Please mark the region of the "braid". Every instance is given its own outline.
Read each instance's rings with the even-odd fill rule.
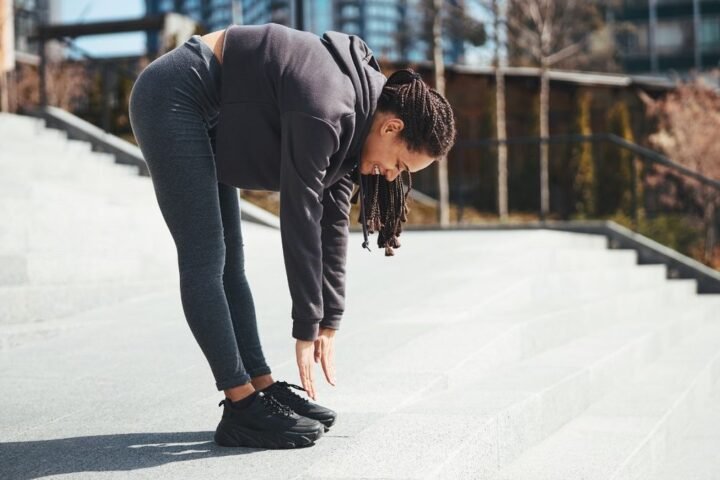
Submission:
[[[385,256],[394,256],[393,248],[399,248],[401,245],[398,238],[402,231],[402,223],[407,221],[409,209],[406,203],[409,193],[412,188],[412,183],[410,172],[404,171],[393,181],[389,182],[381,175],[361,175],[360,181],[365,181],[365,177],[373,177],[367,190],[367,195],[364,196],[364,208],[368,212],[367,225],[369,233],[378,232],[377,244],[379,248],[385,248]],[[402,177],[402,173],[408,173],[408,187],[406,192]],[[362,214],[358,218],[358,222],[362,222]]]
[[[445,156],[455,142],[457,133],[455,127],[454,117],[452,108],[446,99],[436,90],[426,85],[419,74],[410,69],[402,69],[393,73],[388,79],[378,100],[378,110],[393,113],[402,119],[405,125],[400,135],[411,151],[423,151],[435,158]]]
[[[384,112],[391,112],[401,118],[405,126],[400,133],[401,139],[405,141],[409,151],[426,153],[437,160],[446,155],[456,141],[456,132],[453,112],[449,103],[440,93],[426,85],[419,74],[410,69],[402,69],[393,73],[388,79],[378,100],[377,109]],[[409,171],[404,170],[390,183],[381,175],[357,175],[358,182],[363,182],[363,190],[368,192],[364,197],[364,210],[368,212],[367,225],[369,233],[378,232],[377,246],[385,249],[385,256],[395,255],[393,249],[401,247],[398,238],[402,231],[402,223],[407,221],[409,210],[406,201],[412,187],[412,179]],[[408,178],[406,191],[402,173],[407,173]],[[365,177],[371,178],[369,187],[365,188],[365,181]],[[362,213],[357,221],[362,223]]]

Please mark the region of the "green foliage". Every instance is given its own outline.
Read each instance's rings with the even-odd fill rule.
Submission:
[[[633,227],[631,217],[619,212],[609,218],[614,221],[685,255],[692,256],[697,252],[704,241],[704,232],[701,222],[685,214],[679,213],[669,213],[656,215],[652,218],[640,218],[637,227]]]
[[[598,194],[601,201],[601,214],[619,211],[630,213],[632,206],[632,167],[631,162],[635,160],[633,153],[622,147],[606,143],[603,147],[602,163],[598,166]],[[614,134],[634,143],[634,136],[630,124],[630,116],[627,104],[619,99],[607,112],[607,132]]]
[[[597,210],[596,199],[596,189],[592,144],[588,142],[582,142],[573,146],[570,162],[572,169],[575,173],[573,181],[573,195],[575,199],[575,210],[578,215],[583,218],[589,217],[595,214]],[[577,97],[576,110],[576,118],[572,129],[582,135],[592,135],[591,120],[592,92],[584,89]]]

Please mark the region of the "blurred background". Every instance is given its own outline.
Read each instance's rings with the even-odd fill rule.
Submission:
[[[128,119],[128,96],[137,75],[154,58],[184,42],[189,36],[222,29],[231,24],[258,24],[273,22],[316,33],[333,30],[361,36],[373,50],[387,76],[399,68],[413,67],[454,105],[459,140],[445,161],[414,175],[410,223],[442,228],[452,225],[492,225],[525,222],[612,220],[716,269],[720,267],[718,236],[720,192],[720,147],[715,136],[720,127],[719,68],[720,56],[720,0],[392,0],[362,1],[340,0],[271,1],[237,0],[130,0],[119,2],[92,0],[0,0],[1,109],[7,112],[47,116],[46,106],[60,108],[118,138],[134,142]],[[242,196],[276,214],[277,194],[242,191]]]

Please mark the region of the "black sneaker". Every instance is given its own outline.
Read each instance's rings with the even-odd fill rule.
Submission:
[[[290,387],[300,390],[307,391],[302,387],[282,381],[275,381],[274,383],[262,390],[262,392],[274,397],[277,401],[290,408],[299,415],[313,419],[318,421],[324,425],[324,430],[326,433],[335,422],[337,417],[337,413],[330,409],[314,403],[292,391]]]
[[[219,446],[236,447],[242,446],[246,447],[280,449],[301,447],[313,445],[315,441],[321,437],[324,431],[322,425],[316,421],[297,414],[268,395],[258,392],[256,397],[245,407],[239,407],[235,405],[227,398],[221,401],[218,406],[224,405],[223,416],[216,429],[214,440]]]

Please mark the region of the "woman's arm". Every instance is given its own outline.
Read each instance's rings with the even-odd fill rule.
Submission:
[[[324,319],[323,290],[324,277],[323,264],[322,231],[324,179],[331,157],[339,148],[339,138],[334,128],[323,120],[303,112],[291,111],[282,114],[280,192],[280,213],[281,235],[286,272],[292,301],[293,337],[299,340],[316,341],[319,331],[319,323]]]
[[[349,173],[324,191],[323,200],[323,214],[321,222],[322,230],[323,278],[323,298],[324,312],[323,319],[320,323],[320,327],[338,330],[345,308],[346,263],[349,228],[350,200],[354,184]]]

